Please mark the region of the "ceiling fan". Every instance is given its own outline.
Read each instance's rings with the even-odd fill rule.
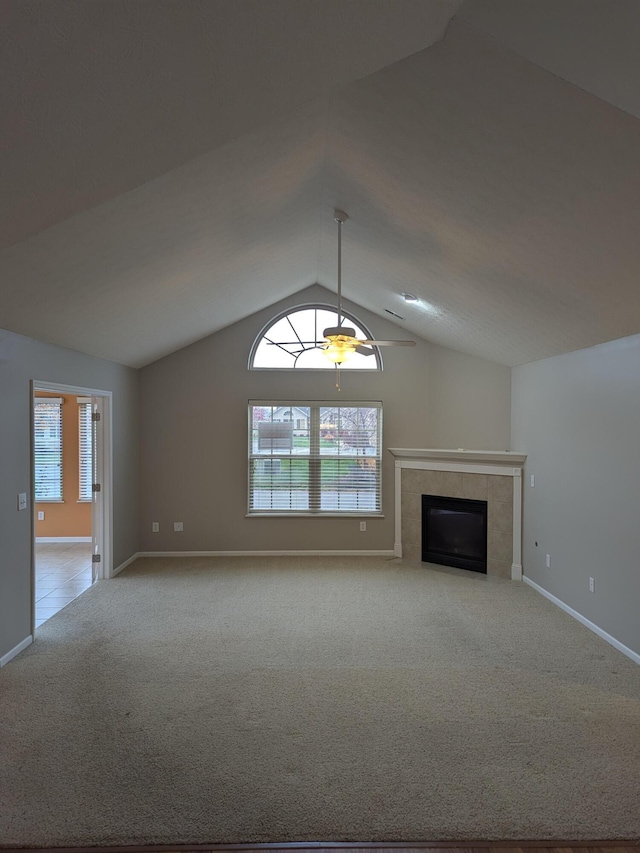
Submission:
[[[342,325],[342,314],[341,310],[342,294],[342,277],[341,273],[342,259],[342,226],[349,217],[344,211],[337,209],[334,212],[334,219],[338,224],[338,300],[337,307],[338,325],[334,327],[329,327],[323,330],[324,341],[317,344],[322,347],[326,357],[332,362],[338,365],[344,362],[355,352],[368,356],[375,354],[374,346],[415,346],[415,341],[407,340],[379,340],[357,339],[355,330],[351,327]]]
[[[334,212],[334,219],[338,224],[338,292],[337,309],[338,325],[334,327],[326,327],[323,332],[323,340],[315,341],[278,342],[283,346],[300,344],[304,347],[308,346],[320,348],[328,359],[339,369],[342,364],[356,352],[367,357],[375,354],[373,347],[384,346],[415,346],[415,341],[409,340],[385,340],[361,339],[357,338],[355,328],[343,325],[342,304],[342,226],[349,217],[344,211],[337,209]]]

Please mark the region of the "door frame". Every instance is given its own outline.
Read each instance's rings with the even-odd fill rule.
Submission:
[[[113,577],[113,532],[112,528],[113,506],[112,480],[113,476],[112,449],[112,392],[98,389],[47,381],[31,380],[30,450],[31,491],[31,634],[35,636],[36,561],[35,557],[36,529],[34,426],[34,404],[36,391],[44,391],[71,394],[81,397],[97,398],[100,420],[97,425],[96,434],[97,441],[96,454],[97,473],[101,487],[97,504],[92,510],[92,549],[95,554],[96,546],[101,557],[97,579],[109,579]]]

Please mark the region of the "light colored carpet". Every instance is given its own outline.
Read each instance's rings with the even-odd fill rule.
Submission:
[[[0,672],[1,791],[0,844],[34,846],[199,842],[254,842],[303,840],[568,839],[640,838],[640,668],[523,584],[457,571],[374,558],[140,559],[114,580],[96,585],[39,629],[37,642]]]

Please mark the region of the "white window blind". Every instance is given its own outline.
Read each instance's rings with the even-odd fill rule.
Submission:
[[[35,470],[35,501],[63,501],[62,448],[62,398],[36,398],[34,405],[34,448]]]
[[[78,411],[79,453],[79,501],[92,501],[92,422],[91,418],[92,408],[90,400],[79,400]]]
[[[366,402],[340,404],[317,402],[282,403],[249,401],[249,513],[299,513],[320,514],[361,513],[372,514],[381,512],[381,481],[382,403]]]

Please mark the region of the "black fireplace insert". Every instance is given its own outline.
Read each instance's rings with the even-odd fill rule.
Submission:
[[[422,561],[428,562],[485,573],[487,572],[487,502],[483,501],[428,495],[422,495]]]

